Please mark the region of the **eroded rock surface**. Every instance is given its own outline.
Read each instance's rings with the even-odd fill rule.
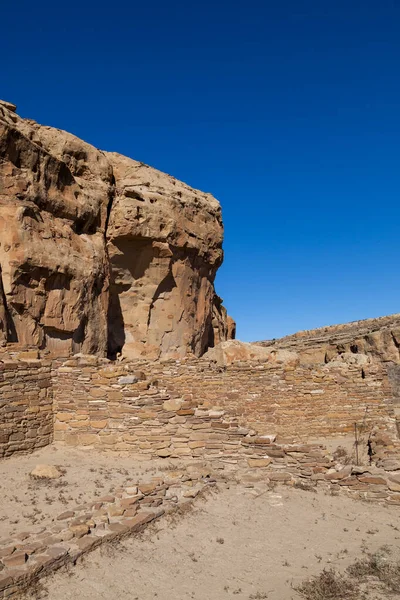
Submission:
[[[400,313],[388,316],[352,322],[344,324],[325,327],[296,333],[279,339],[255,342],[255,345],[270,348],[291,350],[298,353],[303,363],[329,362],[333,360],[343,360],[351,363],[351,355],[363,355],[380,360],[400,363]]]
[[[123,347],[126,356],[139,356],[146,350],[147,355],[157,358],[159,354],[180,357],[189,351],[198,356],[219,336],[227,340],[227,316],[224,308],[216,316],[214,307],[220,302],[214,291],[214,277],[222,261],[222,240],[223,232],[220,205],[212,196],[193,189],[170,176],[118,154],[108,153],[116,184],[116,193],[107,229],[108,249],[111,267],[110,308],[110,354]]]
[[[190,353],[200,355],[217,340],[225,339],[232,327],[214,289],[214,277],[222,261],[222,240],[223,232],[220,205],[211,195],[199,192],[169,176],[119,154],[102,152],[69,133],[19,118],[12,104],[0,101],[0,343],[18,342],[23,345],[49,349],[60,355],[79,352],[113,356],[120,352],[128,356],[177,357]]]

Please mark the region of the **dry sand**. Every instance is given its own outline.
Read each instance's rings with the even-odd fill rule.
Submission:
[[[287,600],[300,598],[292,586],[330,566],[342,571],[355,560],[384,546],[397,557],[400,537],[398,509],[351,500],[342,496],[335,496],[281,487],[271,490],[259,483],[255,488],[247,488],[240,484],[220,484],[219,490],[206,499],[196,500],[193,510],[186,514],[166,516],[139,536],[131,538],[117,545],[100,548],[84,558],[82,562],[45,580],[43,593],[35,592],[35,598],[46,597],[50,600],[181,600],[188,599],[205,600],[252,599]],[[380,598],[384,596],[374,595],[367,597]]]
[[[262,600],[287,600],[300,598],[293,586],[331,566],[342,572],[357,559],[386,546],[394,559],[399,555],[400,525],[398,508],[352,500],[343,495],[332,496],[322,491],[307,491],[282,486],[271,489],[261,481],[246,484],[229,480],[235,476],[235,466],[226,465],[225,471],[217,473],[218,484],[206,498],[197,498],[194,503],[162,518],[140,535],[115,544],[102,546],[82,559],[76,566],[61,570],[43,581],[42,587],[33,591],[30,597],[36,600],[43,597],[49,600],[182,600],[186,599],[207,600]],[[0,537],[4,538],[22,531],[42,528],[53,521],[61,512],[110,492],[122,485],[145,480],[169,470],[177,461],[164,460],[136,462],[132,457],[53,445],[28,456],[13,457],[0,463]],[[66,473],[58,480],[40,482],[33,480],[28,474],[39,463],[59,465]],[[263,478],[261,470],[253,471],[254,479]],[[372,599],[386,597],[375,593],[367,597]],[[192,464],[178,461],[180,469]]]
[[[69,448],[61,445],[54,444],[28,455],[16,456],[0,461],[0,539],[7,538],[26,530],[33,531],[41,529],[63,512],[75,506],[93,501],[98,497],[111,493],[118,487],[131,485],[138,481],[145,481],[164,472],[170,463],[161,460],[134,461],[131,456],[110,452],[100,452],[90,449]],[[65,474],[59,479],[42,481],[34,479],[29,475],[37,464],[57,465]],[[179,461],[175,461],[175,465],[183,466]]]

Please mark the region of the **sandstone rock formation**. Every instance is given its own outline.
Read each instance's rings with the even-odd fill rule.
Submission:
[[[124,346],[124,355],[135,356],[141,354],[144,346],[148,355],[155,358],[160,354],[178,356],[186,349],[199,356],[217,338],[227,339],[227,316],[224,308],[216,315],[214,307],[221,302],[215,294],[213,283],[216,272],[222,261],[222,223],[219,203],[210,195],[199,192],[169,176],[138,162],[111,152],[108,156],[113,169],[116,191],[107,229],[108,249],[111,267],[110,304],[110,344],[112,353]]]
[[[232,325],[214,289],[215,274],[222,261],[222,243],[223,231],[220,205],[212,196],[195,190],[171,177],[143,164],[117,154],[100,151],[69,133],[19,118],[12,103],[0,102],[0,343],[18,342],[22,345],[49,349],[60,356],[80,352],[114,356],[120,352],[130,357],[178,357],[190,353],[199,356],[210,346],[232,334]]]
[[[328,362],[339,359],[351,363],[351,355],[361,354],[387,362],[400,363],[400,313],[388,316],[352,322],[345,324],[337,325],[299,332],[279,339],[257,342],[253,344],[270,348],[291,350],[298,353],[302,363]]]

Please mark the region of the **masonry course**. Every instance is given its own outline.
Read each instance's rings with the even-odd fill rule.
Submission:
[[[24,538],[0,539],[0,597],[16,596],[46,573],[76,560],[105,541],[132,534],[176,505],[176,497],[189,501],[226,470],[250,486],[256,480],[308,489],[319,487],[365,501],[400,506],[399,445],[396,424],[396,401],[386,363],[325,365],[277,364],[257,361],[240,362],[224,367],[205,359],[150,361],[141,360],[114,362],[99,357],[79,355],[64,358],[17,360],[26,353],[16,354],[0,364],[1,453],[5,457],[28,452],[55,441],[64,445],[127,452],[133,461],[148,458],[178,459],[189,465],[199,460],[210,466],[206,473],[169,475],[161,479],[139,482],[83,507],[66,507],[53,524],[45,527],[41,534],[27,531]],[[356,422],[363,440],[358,466],[352,454],[347,464],[318,440],[335,439],[338,444],[353,432]],[[367,436],[374,447],[373,464],[369,465],[365,452]]]

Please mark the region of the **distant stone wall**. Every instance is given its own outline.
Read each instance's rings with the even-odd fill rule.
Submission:
[[[50,361],[29,360],[27,361],[10,361],[0,362],[0,457],[6,457],[19,452],[27,452],[51,443],[53,436],[53,406],[51,380],[51,365]]]
[[[347,435],[353,432],[355,422],[363,426],[363,431],[380,431],[394,440],[397,436],[391,391],[385,369],[379,363],[362,368],[352,365],[340,367],[316,366],[288,367],[256,363],[236,364],[225,369],[216,367],[206,361],[153,363],[140,361],[120,364],[101,364],[103,359],[85,358],[53,363],[53,380],[55,400],[55,439],[70,445],[88,445],[160,456],[230,456],[241,451],[243,438],[254,428],[260,434],[273,434],[283,443]]]
[[[236,363],[220,372],[211,369],[205,364],[202,372],[193,369],[188,376],[181,376],[174,382],[170,378],[170,384],[190,399],[197,398],[208,402],[212,400],[242,422],[264,434],[275,433],[282,439],[290,441],[346,435],[354,431],[354,423],[363,424],[365,428],[376,428],[394,433],[394,418],[393,393],[388,380],[386,367],[378,362],[362,367],[355,365],[332,366],[328,365],[306,365],[290,366],[255,363]]]

